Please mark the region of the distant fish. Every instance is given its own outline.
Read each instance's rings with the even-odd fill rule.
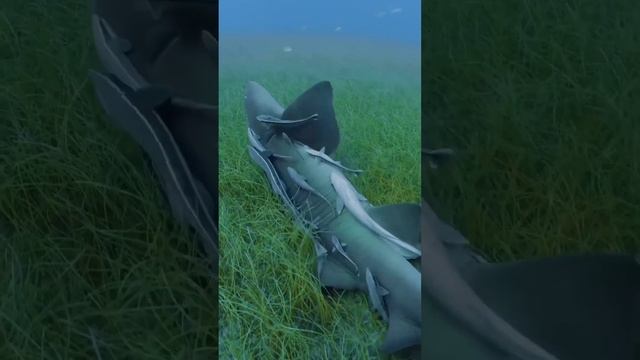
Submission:
[[[290,46],[286,46],[284,47],[283,48],[283,52],[287,52],[286,53],[294,51],[292,50],[294,49]]]
[[[396,14],[401,13],[403,9],[401,8],[395,8],[391,10],[390,13],[391,14]]]
[[[308,28],[308,26],[306,25],[302,25],[304,26],[301,26],[300,30],[302,31],[306,31]]]
[[[342,28],[343,27],[339,26],[335,28],[335,32],[338,32],[342,30]]]

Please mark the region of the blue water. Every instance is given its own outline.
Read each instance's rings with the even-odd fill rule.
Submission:
[[[227,35],[282,35],[303,36],[307,34],[339,38],[342,37],[363,38],[370,41],[389,41],[419,47],[421,38],[421,0],[416,0],[219,0],[219,29],[221,38]]]

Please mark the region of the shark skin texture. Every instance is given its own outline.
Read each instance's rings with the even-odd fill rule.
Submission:
[[[297,223],[312,235],[317,259],[317,274],[322,286],[348,290],[359,290],[368,294],[370,304],[389,325],[381,350],[387,354],[417,346],[420,342],[421,320],[421,276],[419,264],[421,254],[419,232],[420,208],[419,204],[401,204],[376,207],[354,188],[348,178],[349,174],[359,174],[361,170],[348,168],[332,158],[339,143],[339,132],[334,110],[332,88],[329,82],[320,82],[306,91],[285,109],[260,84],[249,82],[246,89],[245,104],[248,121],[249,153],[251,158],[264,172],[273,191],[290,211]]]
[[[140,146],[155,172],[175,218],[195,231],[214,268],[217,268],[218,251],[217,234],[218,205],[217,157],[218,107],[217,101],[218,81],[217,18],[218,1],[102,0],[93,0],[92,28],[97,53],[105,72],[91,70],[89,75],[94,85],[97,97],[112,123],[127,134]]]
[[[463,235],[438,217],[427,203],[422,203],[421,230],[423,253],[423,271],[429,276],[423,281],[424,297],[422,306],[425,317],[422,354],[424,359],[496,360],[505,359],[537,359],[584,360],[607,359],[634,360],[640,357],[640,264],[637,256],[614,254],[598,254],[563,256],[498,263],[489,263],[475,250]],[[423,164],[432,161],[430,151],[424,151]]]

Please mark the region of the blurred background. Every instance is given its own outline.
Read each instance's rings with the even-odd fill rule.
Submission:
[[[272,1],[248,0],[221,0],[219,6],[221,16],[219,28],[221,34],[254,35],[323,36],[339,38],[352,37],[367,39],[385,40],[419,46],[420,42],[420,2],[414,0],[376,1],[341,1],[337,0],[315,1],[276,0]]]
[[[381,80],[386,83],[397,80],[405,84],[410,84],[419,92],[420,82],[420,2],[416,0],[391,2],[381,1],[351,1],[347,3],[333,0],[319,2],[283,0],[265,2],[254,0],[233,1],[223,0],[220,4],[220,71],[222,75],[238,70],[243,80],[259,80],[259,76],[271,71],[284,71],[288,74],[306,75],[328,80],[346,79]]]

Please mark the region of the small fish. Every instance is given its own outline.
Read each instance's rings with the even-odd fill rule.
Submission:
[[[402,241],[382,227],[374,220],[371,217],[362,206],[357,192],[348,180],[338,171],[332,171],[330,178],[331,182],[339,198],[352,215],[371,230],[398,247],[404,251],[404,256],[410,259],[420,257],[421,251],[413,246]]]
[[[332,204],[325,197],[309,184],[307,182],[296,170],[290,167],[287,167],[287,171],[292,180],[301,188],[321,198],[330,205]]]
[[[388,321],[388,316],[383,304],[383,300],[381,295],[379,291],[379,288],[369,268],[367,266],[365,273],[365,279],[370,300],[373,306],[381,315],[385,321]],[[385,292],[388,294],[388,291]]]
[[[346,171],[357,173],[361,173],[364,171],[357,169],[351,169],[346,167],[339,162],[334,160],[325,153],[324,147],[319,151],[315,150],[310,147],[305,145],[303,150],[310,155],[322,159],[328,163],[338,167]]]
[[[349,257],[345,251],[343,246],[340,242],[336,236],[332,235],[331,240],[333,246],[332,251],[333,252],[337,252],[352,265],[353,269],[356,274],[360,272],[359,271],[357,264]]]
[[[267,115],[259,115],[255,118],[259,121],[263,123],[270,124],[283,127],[292,127],[299,126],[309,121],[317,120],[319,114],[313,114],[305,118],[293,120],[286,120],[278,118],[273,116]]]

